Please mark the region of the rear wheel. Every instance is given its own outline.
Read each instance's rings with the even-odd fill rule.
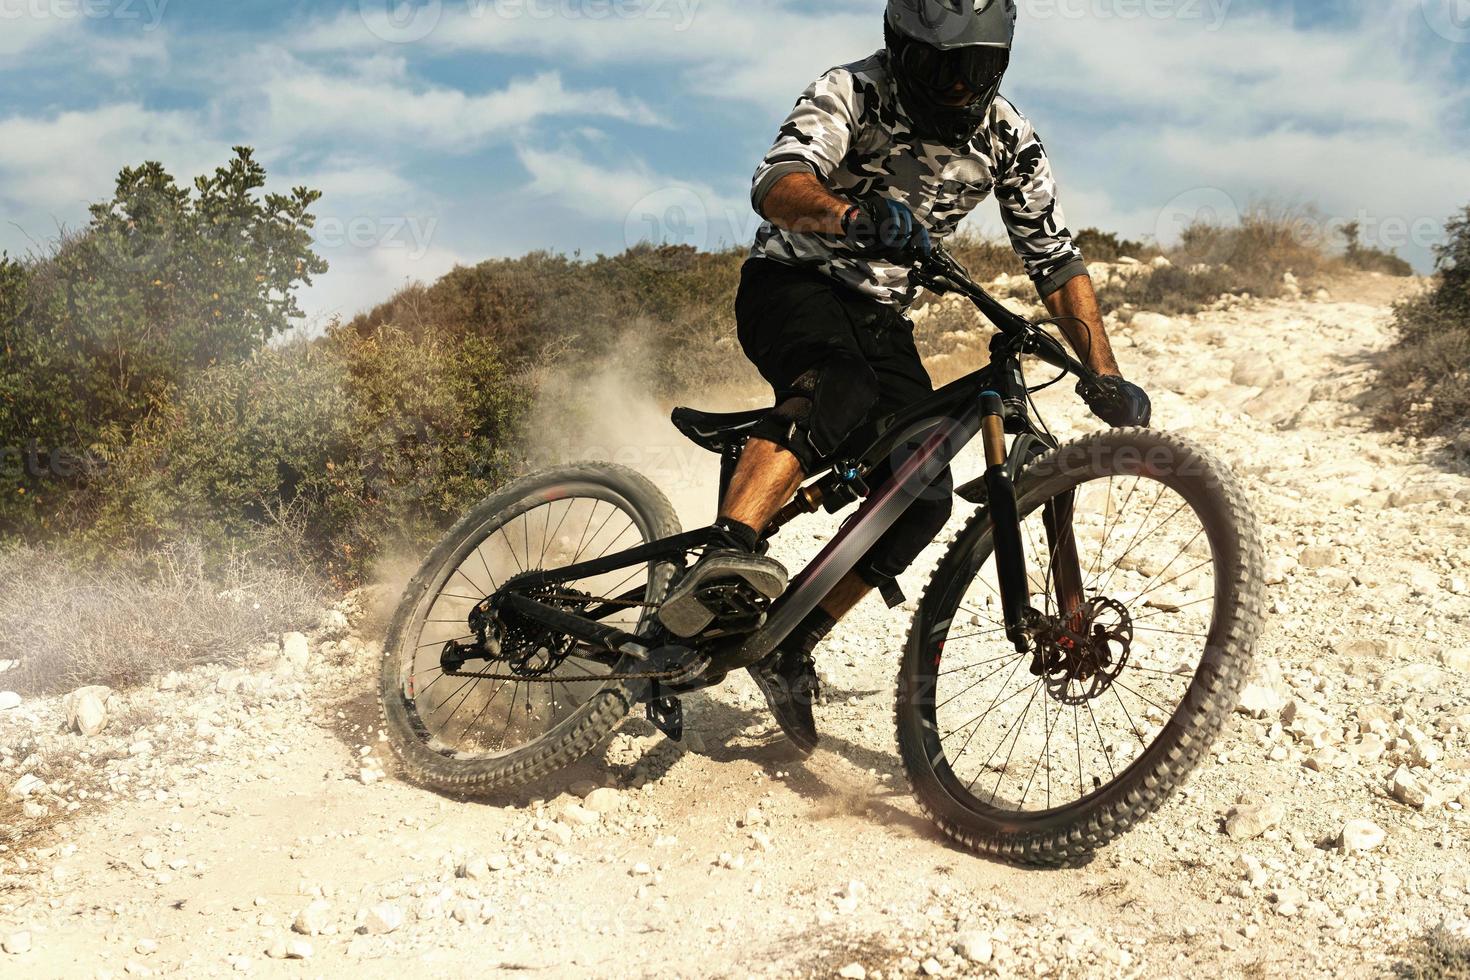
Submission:
[[[912,627],[899,680],[896,713],[900,749],[916,798],[946,834],[971,849],[1029,863],[1057,863],[1081,857],[1116,838],[1160,805],[1209,747],[1229,716],[1246,677],[1261,618],[1261,552],[1255,520],[1239,487],[1219,462],[1180,438],[1143,428],[1103,432],[1046,454],[1026,468],[1016,486],[1032,603],[1043,623],[1033,651],[1018,653],[1003,632],[990,516],[982,509],[963,531],[936,570]],[[1078,557],[1071,576],[1057,556],[1074,542]],[[1071,534],[1058,533],[1058,514],[1070,514]],[[1062,616],[1057,595],[1072,595]]]
[[[522,783],[565,767],[594,747],[617,726],[635,700],[629,684],[602,677],[633,669],[637,662],[625,657],[615,663],[532,623],[509,624],[501,652],[513,657],[462,665],[465,673],[514,674],[513,681],[447,674],[441,656],[448,642],[474,639],[469,613],[486,597],[516,577],[537,569],[554,569],[642,545],[680,532],[675,511],[660,491],[635,471],[608,464],[588,463],[552,469],[523,478],[480,503],[444,537],[406,589],[388,632],[380,684],[388,734],[409,778],[445,791],[482,792]],[[536,598],[575,613],[595,605],[603,611],[600,623],[638,634],[667,589],[671,568],[647,563],[559,586]]]

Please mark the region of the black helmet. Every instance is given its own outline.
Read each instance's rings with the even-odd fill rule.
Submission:
[[[885,22],[885,37],[890,67],[896,81],[900,100],[917,136],[957,145],[969,140],[984,123],[1008,64],[1016,20],[1015,0],[888,0]],[[974,98],[964,105],[950,105],[956,84],[962,82]]]

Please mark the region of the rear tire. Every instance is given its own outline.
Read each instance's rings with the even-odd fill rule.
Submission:
[[[1256,522],[1243,492],[1221,462],[1179,437],[1147,429],[1124,429],[1098,433],[1041,456],[1025,469],[1016,484],[1020,514],[1039,514],[1043,502],[1097,477],[1139,477],[1162,484],[1186,500],[1205,531],[1212,556],[1213,607],[1203,653],[1191,681],[1185,671],[1178,678],[1189,685],[1172,717],[1126,769],[1087,795],[1079,741],[1077,800],[1051,809],[1051,783],[1047,783],[1047,810],[1025,810],[1025,793],[1016,807],[988,805],[960,786],[947,755],[936,710],[937,678],[949,672],[945,644],[968,591],[992,555],[993,537],[988,511],[980,510],[961,532],[937,568],[913,622],[897,686],[896,725],[902,760],[917,802],[946,835],[972,851],[1034,865],[1076,862],[1120,836],[1162,804],[1206,752],[1230,716],[1246,678],[1262,619],[1262,553]],[[999,739],[1013,738],[1012,751],[1025,729],[1025,717]],[[1063,722],[1060,704],[1055,729],[1047,729],[1046,753]],[[998,770],[997,785],[1009,767],[1010,756]],[[1048,781],[1055,765],[1046,754]],[[1042,698],[1043,720],[1049,704]]]
[[[519,745],[496,752],[470,753],[437,743],[417,709],[413,676],[425,653],[417,649],[425,624],[457,569],[505,524],[537,507],[585,499],[608,503],[626,515],[642,540],[623,540],[616,547],[629,548],[680,533],[677,515],[665,496],[643,476],[625,467],[600,463],[583,463],[541,471],[518,480],[475,506],[436,546],[406,589],[388,631],[380,679],[380,692],[389,738],[407,779],[442,791],[473,794],[519,785],[563,769],[590,751],[618,726],[637,699],[628,682],[606,681],[550,730]],[[669,583],[671,567],[661,565],[650,568],[638,627],[644,627]],[[624,656],[613,670],[635,670],[636,661]],[[516,702],[513,694],[509,713],[514,717]],[[463,581],[452,587],[466,590]]]

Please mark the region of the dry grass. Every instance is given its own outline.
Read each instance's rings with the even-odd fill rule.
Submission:
[[[296,574],[243,559],[209,563],[198,548],[182,544],[150,557],[148,563],[122,562],[110,567],[88,566],[56,548],[16,547],[0,552],[0,660],[19,660],[19,666],[3,675],[6,687],[28,694],[54,693],[93,683],[123,688],[165,673],[204,663],[236,663],[251,646],[285,630],[313,623],[320,606],[320,595],[312,584]]]
[[[1439,925],[1409,946],[1397,971],[1398,975],[1416,980],[1470,980],[1470,941],[1455,936]]]

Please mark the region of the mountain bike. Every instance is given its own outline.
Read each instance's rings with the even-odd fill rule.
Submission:
[[[898,668],[894,719],[902,764],[919,805],[951,839],[975,851],[1032,864],[1076,861],[1107,844],[1160,806],[1209,747],[1229,717],[1247,674],[1262,615],[1262,549],[1246,496],[1221,461],[1177,435],[1144,428],[1113,429],[1059,445],[1036,411],[1033,392],[1066,376],[1094,377],[1049,331],[1007,310],[942,249],[913,269],[915,281],[932,291],[966,296],[995,327],[989,364],[882,421],[876,441],[811,476],[765,532],[767,540],[807,513],[855,508],[820,552],[773,601],[734,581],[707,583],[699,597],[718,613],[708,629],[690,640],[671,636],[654,615],[663,596],[705,550],[726,543],[717,527],[682,532],[672,506],[656,487],[630,468],[594,462],[558,467],[520,479],[477,505],[435,548],[405,591],[388,633],[380,687],[389,735],[408,778],[442,791],[481,794],[554,774],[593,749],[637,706],[670,738],[682,737],[682,699],[767,656],[967,445],[980,437],[984,474],[954,492],[975,509],[939,562],[917,607]],[[759,411],[715,415],[679,407],[672,421],[694,443],[720,456],[722,496]],[[1028,387],[1022,365],[1034,358],[1060,372],[1044,385]]]

